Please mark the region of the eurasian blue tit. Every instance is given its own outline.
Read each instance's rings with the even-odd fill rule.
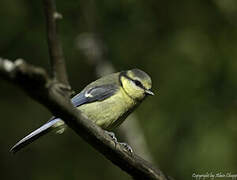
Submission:
[[[79,109],[82,113],[96,124],[105,130],[109,131],[120,125],[126,118],[145,98],[148,95],[154,95],[151,90],[152,82],[150,76],[141,70],[137,69],[128,70],[120,72],[107,75],[93,82],[88,85],[78,94],[74,96],[71,100],[72,104]],[[59,118],[53,117],[46,123],[42,126],[31,133],[15,144],[11,149],[12,152],[16,152],[35,140],[52,130],[56,130],[56,132],[61,133],[65,130],[66,125],[63,120]]]

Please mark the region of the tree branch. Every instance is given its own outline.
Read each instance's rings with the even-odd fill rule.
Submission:
[[[50,61],[54,79],[69,87],[70,87],[67,76],[65,62],[62,48],[61,43],[57,34],[57,29],[56,20],[62,18],[62,15],[57,12],[56,10],[56,6],[54,0],[43,0],[44,10],[46,18],[47,35],[48,41],[48,46],[50,57]]]
[[[48,77],[47,73],[43,69],[27,64],[22,60],[17,60],[13,63],[14,62],[8,60],[4,60],[0,58],[0,76],[9,81],[16,84],[26,92],[30,96],[37,101],[42,104],[46,107],[56,116],[62,118],[69,127],[70,127],[80,136],[87,142],[111,161],[129,174],[136,179],[149,179],[164,180],[169,179],[158,169],[152,166],[151,164],[135,154],[131,154],[124,149],[120,144],[115,144],[111,137],[106,134],[101,128],[96,125],[90,120],[83,116],[80,111],[75,108],[68,99],[63,94],[64,89],[60,87],[61,83],[54,83],[56,82]]]
[[[33,66],[26,63],[23,60],[19,59],[14,62],[7,60],[0,59],[0,77],[1,77],[17,85],[21,88],[31,97],[46,107],[57,117],[63,119],[65,123],[87,142],[111,161],[136,179],[149,179],[164,180],[168,179],[161,171],[153,166],[148,162],[144,160],[135,154],[128,153],[120,144],[114,142],[109,135],[108,135],[99,127],[86,117],[82,115],[80,111],[73,106],[69,98],[68,87],[70,87],[67,76],[65,64],[61,45],[58,36],[57,38],[56,19],[61,16],[56,11],[54,0],[43,0],[47,24],[48,44],[49,48],[50,60],[53,73],[53,77],[51,78],[44,69]]]

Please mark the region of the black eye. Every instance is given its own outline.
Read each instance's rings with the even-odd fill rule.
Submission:
[[[141,82],[137,80],[134,80],[134,83],[137,84],[135,85],[140,87],[143,88],[143,86]]]

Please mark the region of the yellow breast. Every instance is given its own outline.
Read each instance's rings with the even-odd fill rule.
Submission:
[[[133,108],[135,104],[134,100],[129,97],[124,91],[121,87],[120,90],[112,96],[102,101],[98,101],[91,103],[85,104],[78,107],[79,110],[85,115],[99,126],[107,130],[113,129],[115,127],[121,124],[125,119],[128,114],[129,111]]]

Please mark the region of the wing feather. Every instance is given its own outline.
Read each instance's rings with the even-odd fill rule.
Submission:
[[[113,85],[109,84],[111,85],[104,85],[98,86],[84,90],[80,93],[73,97],[71,100],[74,106],[77,107],[84,104],[91,103],[97,101],[102,101],[110,97],[115,94],[118,89],[118,87],[117,85]]]

